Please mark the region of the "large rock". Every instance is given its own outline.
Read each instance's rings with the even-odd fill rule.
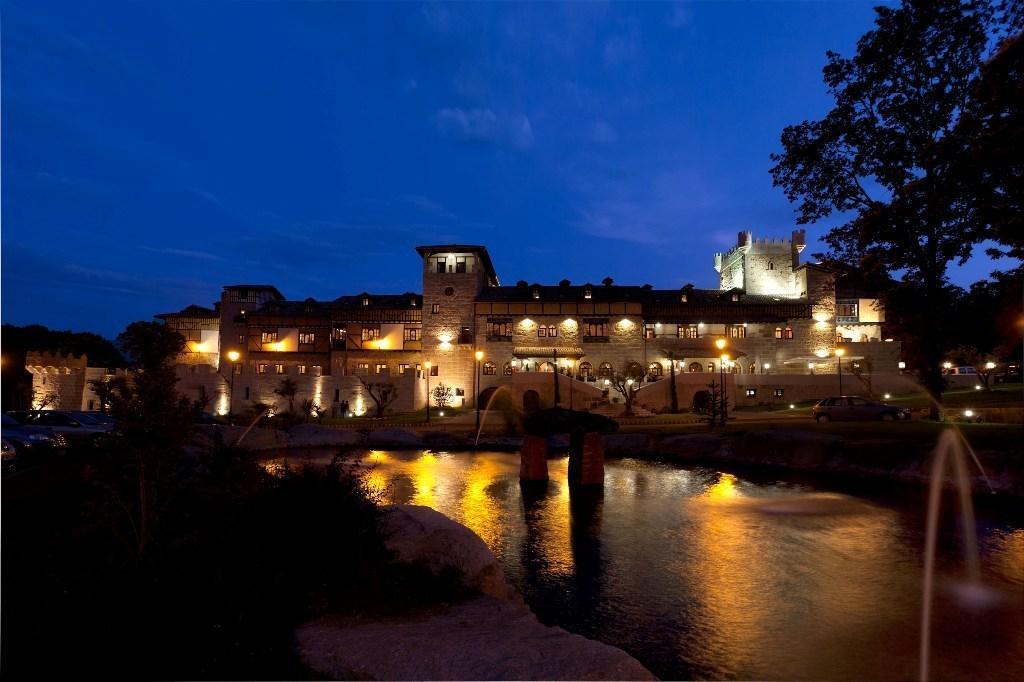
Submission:
[[[399,562],[420,564],[436,576],[452,569],[460,574],[464,585],[481,593],[504,599],[519,601],[518,593],[507,584],[502,567],[482,539],[466,527],[429,507],[413,505],[392,505],[383,507],[381,526],[387,548],[392,551]]]
[[[483,596],[430,612],[399,619],[366,619],[336,616],[308,623],[298,628],[295,635],[300,660],[318,679],[422,680],[652,680],[656,678],[636,660],[617,648],[541,624],[527,608],[492,597]]]
[[[363,433],[350,429],[337,429],[315,424],[300,424],[291,428],[288,433],[290,447],[354,447],[362,444],[364,439]]]
[[[403,429],[381,429],[368,432],[367,443],[370,447],[379,448],[395,447],[396,448],[418,448],[423,446],[423,439],[418,433]]]

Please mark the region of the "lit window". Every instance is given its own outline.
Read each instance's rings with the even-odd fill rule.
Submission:
[[[539,288],[534,288],[532,293],[532,297],[535,299],[539,299],[540,297],[540,292]]]
[[[297,371],[299,375],[303,375],[307,374],[307,367],[304,365],[298,365],[297,367]]]
[[[603,378],[612,378],[613,374],[613,368],[612,363],[604,362],[599,365],[598,372],[598,377]]]
[[[398,366],[399,375],[405,375],[410,369],[410,364],[406,363],[400,363]]]
[[[276,343],[278,340],[278,331],[267,332],[269,331],[265,331],[261,333],[261,344],[267,344]]]
[[[440,310],[440,305],[435,303],[436,304],[432,304],[432,314],[438,314]]]
[[[654,339],[656,336],[656,330],[655,325],[651,324],[646,324],[644,330],[644,339]]]
[[[430,375],[433,376],[438,376],[439,374],[439,365],[435,364],[430,367]]]
[[[591,299],[592,297],[592,291],[590,287],[586,287],[584,290],[584,298],[587,299]]]
[[[688,301],[688,295],[684,293],[685,294],[681,294],[680,301],[680,302],[685,303],[689,302]]]
[[[364,361],[356,362],[356,373],[365,374],[369,372],[369,363]]]
[[[404,330],[404,341],[418,341],[419,339],[420,329],[413,327],[406,327]]]
[[[492,362],[488,361],[483,364],[482,369],[482,375],[496,375],[496,365]]]
[[[586,324],[586,338],[590,339],[607,338],[607,333],[606,322],[603,320],[590,320],[585,322]]]
[[[267,372],[267,364],[263,363],[259,363],[257,366],[257,373],[260,374],[266,374]]]
[[[775,388],[773,392],[774,397],[784,397],[784,389],[782,388]]]
[[[715,371],[715,367],[714,363],[708,363],[708,372],[714,373],[713,372]]]
[[[757,393],[757,389],[755,388],[747,388],[745,391],[746,396],[749,397],[756,397]]]
[[[239,345],[245,345],[246,343],[246,337],[244,334],[240,334],[239,336],[238,334],[237,340]]]
[[[388,368],[387,364],[381,363],[376,363],[375,366],[375,374],[385,374],[388,372]]]
[[[745,338],[746,334],[746,328],[742,325],[729,325],[729,337],[739,339]]]
[[[367,306],[371,303],[369,297],[363,297],[362,300],[362,304],[363,306]]]
[[[284,365],[280,363],[276,363],[278,364],[275,364],[275,373],[279,375],[280,375],[284,374]]]
[[[312,372],[313,376],[317,376],[318,377],[322,375],[322,366],[318,365],[313,365],[312,368]]]
[[[511,338],[513,335],[513,327],[511,321],[507,320],[491,320],[488,324],[488,336],[492,338]]]
[[[311,345],[315,343],[315,333],[309,332],[299,332],[299,345]]]
[[[737,294],[732,294],[731,296],[731,300],[734,302],[738,302],[739,300],[739,295]]]
[[[538,337],[557,337],[557,326],[553,325],[538,325]]]
[[[786,327],[783,332],[783,339],[794,339],[794,334],[793,329],[789,327]]]
[[[458,273],[467,273],[467,261],[466,257],[456,257],[455,272]]]
[[[680,338],[694,339],[699,338],[699,330],[698,325],[691,324],[689,325],[677,325],[677,336]]]
[[[511,363],[507,362],[503,364],[503,375],[509,376],[513,374],[513,368]]]
[[[435,273],[446,273],[446,257],[439,257],[435,259]]]
[[[653,362],[649,364],[648,370],[648,374],[653,377],[661,377],[663,374],[663,368],[661,364],[657,362]]]
[[[369,341],[378,340],[380,337],[380,326],[364,326],[361,331],[361,337],[363,341]]]

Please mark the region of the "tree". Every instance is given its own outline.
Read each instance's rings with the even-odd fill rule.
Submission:
[[[849,361],[850,372],[856,379],[862,383],[867,391],[869,397],[874,397],[873,386],[873,361],[869,356],[861,359]]]
[[[105,377],[89,380],[88,383],[90,389],[96,396],[99,403],[100,412],[104,414],[108,413],[113,398],[119,393],[123,393],[126,387],[126,378],[122,376],[117,376],[113,377]]]
[[[98,476],[117,508],[122,509],[139,556],[148,551],[160,513],[175,487],[167,472],[179,471],[180,467],[174,466],[182,457],[185,445],[191,437],[193,420],[190,401],[176,391],[177,380],[172,362],[184,346],[185,340],[180,334],[155,322],[134,322],[118,336],[118,344],[127,357],[133,372],[133,381],[118,381],[110,395],[110,410],[119,426],[102,444],[97,459]]]
[[[197,398],[192,403],[192,410],[194,415],[198,418],[205,412],[211,401],[211,399],[205,386],[200,384],[197,388]]]
[[[610,380],[612,388],[623,397],[624,407],[623,416],[633,416],[633,402],[644,375],[643,369],[638,363],[630,362],[626,364],[626,370],[622,372],[618,372],[614,373]]]
[[[441,409],[443,409],[449,406],[453,396],[452,388],[442,383],[440,383],[432,389],[431,393],[435,406]]]
[[[988,235],[970,216],[956,188],[959,180],[950,161],[941,154],[940,144],[955,127],[959,115],[968,105],[988,39],[986,31],[992,14],[989,3],[982,0],[905,0],[899,8],[876,7],[875,28],[862,36],[852,59],[830,51],[822,74],[836,106],[822,119],[786,127],[781,137],[783,153],[773,155],[772,182],[783,189],[791,202],[797,203],[798,222],[806,225],[839,213],[846,221],[828,232],[825,238],[833,256],[852,265],[871,258],[892,271],[904,271],[903,285],[913,291],[914,305],[921,313],[915,320],[917,362],[925,387],[939,399],[943,386],[940,364],[945,342],[942,305],[948,297],[947,268],[951,262],[965,262],[975,245]],[[887,300],[888,310],[897,299]]]
[[[358,376],[359,380],[365,389],[370,398],[374,401],[377,418],[382,418],[385,414],[387,407],[394,403],[398,396],[398,392],[396,387],[393,382],[368,382],[362,376]],[[438,387],[439,388],[444,384],[441,384],[434,389],[435,395]]]
[[[278,386],[273,391],[274,394],[288,401],[288,413],[294,413],[294,401],[298,391],[298,386],[296,382],[289,377],[285,377],[280,382]]]
[[[323,407],[311,399],[307,399],[302,402],[302,410],[306,421],[308,422],[309,418],[312,417],[318,421],[316,422],[321,422],[325,411]]]

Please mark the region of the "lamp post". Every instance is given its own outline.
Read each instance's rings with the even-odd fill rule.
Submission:
[[[231,363],[229,383],[229,395],[228,418],[229,425],[233,425],[233,386],[236,369],[235,370],[236,364],[240,357],[239,351],[232,350],[227,353],[227,357]]]
[[[566,359],[566,366],[568,370],[569,381],[570,395],[570,410],[574,410],[573,398],[574,394],[573,385],[573,381],[574,361],[571,359]]]
[[[481,380],[480,376],[481,368],[481,362],[484,356],[484,352],[478,349],[475,353],[476,369],[474,391],[474,399],[476,411],[476,429],[479,433],[480,425],[480,406],[479,401]]]
[[[429,378],[432,365],[433,364],[429,361],[424,362],[426,385],[426,422],[430,424],[430,393]]]
[[[720,420],[720,424],[724,427],[726,423],[727,413],[727,394],[724,377],[724,364],[728,361],[729,355],[723,353],[720,358],[720,378],[722,397],[722,406]],[[727,343],[725,338],[720,338],[716,340],[715,345],[720,352],[726,347]]]
[[[837,358],[838,365],[839,387],[839,393],[841,397],[843,395],[842,378],[842,369],[841,360],[845,352],[845,348],[836,348],[834,352]]]

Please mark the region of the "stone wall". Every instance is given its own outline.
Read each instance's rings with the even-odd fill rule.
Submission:
[[[82,410],[87,378],[87,356],[44,352],[27,352],[25,369],[33,375],[32,392],[32,407],[37,409],[44,406],[53,409]]]

